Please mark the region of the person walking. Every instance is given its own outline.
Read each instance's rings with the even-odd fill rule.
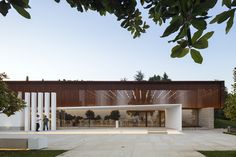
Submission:
[[[43,128],[44,132],[46,128],[48,132],[48,129],[49,131],[48,124],[49,120],[46,115],[44,115],[43,122]]]
[[[40,120],[39,115],[37,115],[36,118],[36,130],[38,133],[40,126],[40,122],[41,118]]]

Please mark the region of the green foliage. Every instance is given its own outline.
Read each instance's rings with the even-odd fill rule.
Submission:
[[[30,8],[29,4],[29,0],[12,0],[4,1],[6,0],[1,0],[0,3],[0,13],[4,16],[6,16],[10,8],[11,10],[12,6],[20,15],[28,19],[32,18],[31,17],[30,14],[25,10]]]
[[[162,81],[171,81],[171,79],[169,79],[169,77],[166,73],[165,71],[162,78]]]
[[[147,81],[171,81],[171,79],[169,79],[169,77],[166,73],[165,71],[162,78],[160,75],[154,75],[153,77],[149,77],[149,80]]]
[[[209,32],[201,37],[202,33],[207,29],[207,19],[212,18],[207,13],[216,6],[217,0],[139,0],[111,0],[66,0],[70,6],[80,12],[85,12],[89,10],[98,12],[101,16],[105,16],[107,14],[111,14],[115,16],[120,23],[121,27],[125,28],[132,34],[133,38],[140,37],[142,33],[145,33],[149,26],[143,19],[140,11],[138,7],[141,6],[147,11],[151,20],[160,26],[164,23],[168,23],[161,37],[166,37],[172,35],[176,36],[170,41],[178,44],[172,48],[171,57],[176,58],[182,58],[190,53],[193,60],[197,63],[201,64],[203,60],[200,50],[208,48],[208,40],[213,34],[213,32]],[[233,26],[236,7],[236,0],[222,0],[222,7],[226,8],[227,10],[217,15],[211,20],[210,24],[216,23],[220,24],[226,21],[226,26],[225,30],[227,34]],[[12,7],[25,18],[30,18],[30,14],[25,10],[31,7],[29,5],[29,0],[12,0],[10,1],[0,0],[0,13],[4,16],[6,16],[8,12]],[[54,0],[59,4],[60,0]],[[204,38],[205,35],[209,37]]]
[[[236,128],[236,121],[234,121],[222,119],[216,118],[218,119],[214,119],[214,128],[228,128],[226,127],[230,126],[234,128]]]
[[[224,109],[224,113],[226,117],[227,118],[228,118],[233,121],[236,121],[236,93],[232,94],[229,94],[226,100]]]
[[[15,114],[15,112],[16,112],[23,109],[25,106],[25,102],[17,97],[17,94],[9,89],[8,89],[7,85],[3,82],[3,79],[7,78],[7,75],[4,73],[0,73],[0,114],[2,113],[8,116],[8,117]]]
[[[233,89],[233,93],[236,94],[236,66],[233,71],[233,79],[234,83],[232,85]]]
[[[150,77],[148,81],[161,81],[162,79],[163,78],[159,75],[155,75],[151,77]]]
[[[109,118],[113,120],[119,120],[120,116],[120,112],[117,110],[113,110],[115,111],[111,111]]]
[[[136,73],[134,77],[135,81],[143,81],[144,79],[144,73],[141,72],[141,70],[136,72],[138,73],[137,74]]]
[[[203,60],[202,56],[201,56],[200,52],[194,49],[191,49],[190,54],[191,52],[191,56],[196,63],[200,63],[201,64]]]
[[[233,71],[233,77],[234,83],[232,85],[233,88],[233,92],[228,94],[226,98],[224,110],[224,113],[227,119],[228,118],[232,120],[232,121],[236,121],[236,66]]]

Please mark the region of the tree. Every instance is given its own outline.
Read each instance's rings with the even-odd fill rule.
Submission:
[[[236,121],[236,93],[232,94],[229,94],[226,100],[224,109],[224,113],[227,119],[228,118],[232,120],[232,121]]]
[[[235,94],[236,92],[236,66],[233,71],[233,81],[234,81],[232,85],[233,89],[233,93]]]
[[[7,115],[8,117],[15,114],[15,112],[22,110],[25,106],[25,102],[21,99],[18,98],[16,93],[10,90],[7,86],[3,81],[3,80],[7,78],[7,75],[4,73],[0,73],[0,113]]]
[[[162,78],[162,81],[171,81],[171,79],[169,79],[169,77],[166,73],[165,71]]]
[[[236,68],[234,68],[233,73],[234,82],[232,86],[233,86],[233,92],[228,94],[227,98],[226,99],[224,110],[224,115],[225,113],[226,118],[228,118],[234,121],[236,121]]]
[[[145,21],[143,21],[139,6],[141,6],[143,10],[147,10],[150,19],[156,24],[160,26],[164,23],[169,22],[161,37],[166,37],[175,33],[175,37],[170,41],[178,44],[171,49],[171,58],[181,58],[190,53],[191,57],[195,62],[200,64],[204,61],[199,50],[204,49],[208,47],[208,40],[213,36],[214,30],[203,34],[206,29],[208,24],[216,23],[220,24],[227,21],[225,32],[228,33],[233,26],[236,7],[236,0],[222,0],[222,6],[225,10],[225,11],[214,16],[208,15],[208,12],[216,7],[217,0],[142,0],[96,0],[67,0],[68,4],[73,8],[76,8],[80,12],[89,11],[87,10],[97,11],[101,16],[105,16],[108,13],[116,16],[117,20],[121,22],[120,26],[130,31],[134,38],[140,37],[142,33],[145,33],[149,26]],[[8,12],[12,7],[20,14],[24,17],[30,19],[30,14],[25,10],[30,8],[29,4],[29,0],[0,0],[0,13],[4,16],[6,16]],[[213,19],[208,23],[206,20]],[[54,0],[59,3],[61,0]]]
[[[119,120],[120,116],[120,112],[117,110],[113,110],[115,111],[111,111],[109,118],[113,120]]]
[[[136,73],[134,77],[135,81],[144,81],[144,73],[141,72],[141,70],[136,72],[138,73],[137,74]]]
[[[87,110],[85,114],[86,116],[88,120],[89,118],[89,128],[90,126],[90,121],[94,119],[95,118],[95,114],[92,110],[88,110],[88,112]]]
[[[154,76],[149,78],[149,81],[171,81],[171,79],[169,79],[169,77],[166,73],[165,71],[162,78],[160,75],[154,75]]]
[[[161,79],[162,79],[160,75],[154,75],[154,76],[149,78],[149,81],[161,81]]]

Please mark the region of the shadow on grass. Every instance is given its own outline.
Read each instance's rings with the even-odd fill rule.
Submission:
[[[0,150],[0,157],[54,157],[63,153],[67,151],[65,150],[18,150],[20,151],[16,150],[11,151],[13,150]]]
[[[199,152],[207,157],[236,157],[236,150],[234,151],[235,150],[231,151],[233,150],[228,150],[224,151],[197,151]]]

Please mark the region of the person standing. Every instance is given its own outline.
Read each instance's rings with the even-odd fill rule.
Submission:
[[[39,115],[37,115],[36,118],[36,130],[38,133],[40,126],[40,122],[41,118],[40,120]]]
[[[48,124],[49,120],[46,115],[44,115],[43,122],[43,128],[44,132],[46,128],[48,132],[48,129],[49,131]]]

